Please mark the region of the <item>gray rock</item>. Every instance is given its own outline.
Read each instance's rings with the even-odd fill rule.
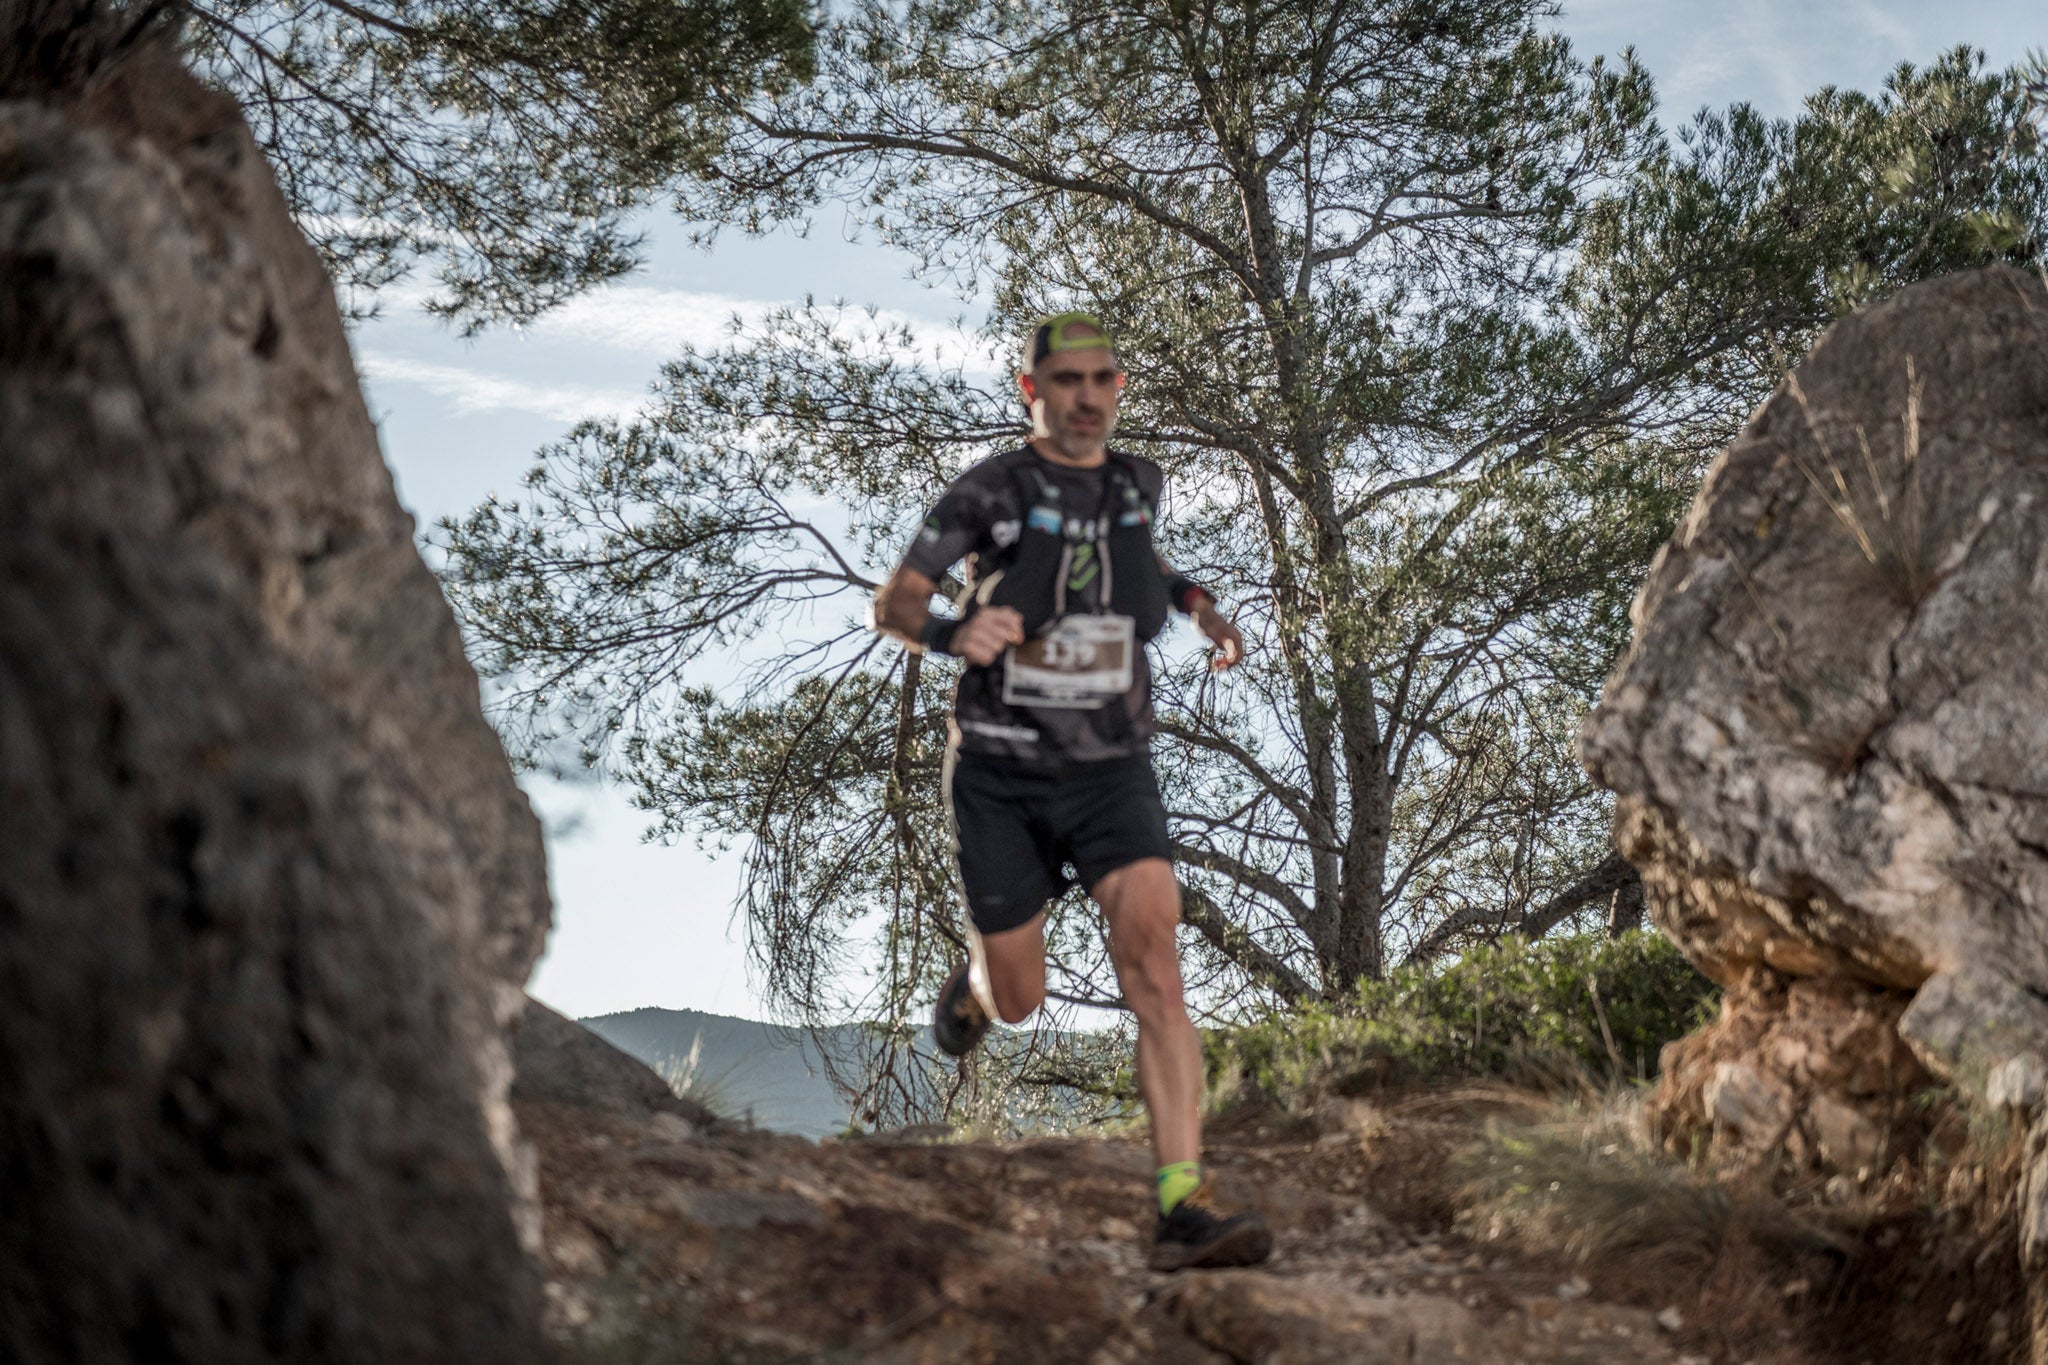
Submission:
[[[8,1175],[0,1245],[0,1356],[11,1363],[542,1360],[533,1175],[505,1097],[512,1073],[504,1038],[549,913],[539,828],[488,728],[453,619],[418,555],[360,395],[331,289],[235,111],[158,54],[144,52],[79,99],[21,77],[30,48],[0,59],[0,919],[0,1163]]]
[[[1928,281],[1836,325],[1716,461],[1689,516],[1658,557],[1634,608],[1635,640],[1582,731],[1582,757],[1597,780],[1618,794],[1616,842],[1641,868],[1654,917],[1708,974],[1731,987],[1751,972],[1852,981],[1918,995],[1899,1027],[1924,1062],[1980,1094],[1993,1069],[2023,1051],[2048,1057],[2048,724],[2048,618],[2041,613],[2048,563],[2048,288],[2025,272],[1999,268]],[[1883,1095],[1835,1095],[1872,1118]]]
[[[547,1102],[633,1115],[671,1114],[691,1125],[691,1131],[715,1122],[708,1108],[678,1097],[659,1074],[588,1028],[529,998],[514,1039],[515,1078],[511,1093],[515,1103]]]
[[[2048,1066],[2037,1053],[2027,1052],[2009,1058],[1991,1070],[1986,1086],[1986,1100],[1995,1109],[2009,1112],[2023,1119],[2039,1112],[2048,1089]]]
[[[1899,1023],[1899,1031],[1925,1060],[1991,1104],[1989,1079],[2009,1062],[2022,1058],[2035,1058],[2048,1050],[2048,1003],[1995,968],[1975,966],[1933,975],[1920,988]]]
[[[690,1221],[707,1228],[728,1231],[750,1231],[766,1225],[793,1227],[820,1227],[827,1221],[827,1211],[795,1192],[771,1190],[705,1190],[678,1188],[671,1193],[678,1211]]]
[[[1753,1067],[1738,1061],[1721,1061],[1706,1086],[1704,1097],[1707,1109],[1718,1128],[1732,1132],[1739,1144],[1759,1147],[1781,1139],[1792,1119],[1790,1099],[1782,1087],[1769,1081]]]
[[[1635,606],[1636,639],[1582,733],[1588,770],[1623,798],[1622,837],[1649,856],[1658,838],[1690,846],[1694,886],[1677,885],[1670,857],[1647,857],[1654,911],[1713,975],[1725,981],[1749,961],[1797,974],[1835,971],[1910,990],[1937,972],[1968,968],[2003,974],[2022,988],[2048,992],[2048,725],[2048,622],[2039,609],[2048,566],[2048,290],[2030,274],[2001,267],[1921,284],[1836,326],[1716,462],[1686,523],[1660,554]]]
[[[1872,1169],[1885,1152],[1885,1136],[1866,1114],[1826,1093],[1813,1095],[1807,1106],[1804,1121],[1822,1159],[1838,1171],[1861,1172]]]
[[[2048,632],[2048,285],[2021,270],[1998,268],[1928,281],[1835,325],[1715,462],[1687,519],[1659,555],[1633,609],[1635,640],[1581,733],[1583,761],[1617,797],[1616,844],[1641,870],[1653,917],[1728,994],[1717,1022],[1671,1047],[1652,1111],[1671,1147],[1728,1126],[1745,1142],[1786,1108],[1780,1159],[1866,1175],[1925,1136],[1913,1095],[1921,1065],[2026,1122],[2048,1084]],[[2048,1116],[2029,1129],[2016,1227],[2023,1260],[2034,1273],[2048,1262]],[[1744,1072],[1766,1073],[1777,1084],[1742,1084]],[[2048,1297],[2036,1294],[2031,1311],[2048,1322]],[[1878,1041],[1872,1021],[1896,1021]]]

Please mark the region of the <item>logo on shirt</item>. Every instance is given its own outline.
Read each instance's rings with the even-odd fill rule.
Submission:
[[[991,539],[997,548],[1006,549],[1017,541],[1021,533],[1022,523],[1017,519],[996,522],[990,529]]]
[[[1070,569],[1066,585],[1069,592],[1081,592],[1097,577],[1099,566],[1092,543],[1083,543],[1073,547]]]

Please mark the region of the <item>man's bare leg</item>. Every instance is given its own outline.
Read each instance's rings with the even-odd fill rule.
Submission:
[[[983,1005],[1008,1024],[1020,1023],[1042,1004],[1045,996],[1045,916],[1043,912],[1019,927],[989,935],[972,932],[975,963],[984,973],[987,992]],[[981,999],[984,982],[975,982],[977,997]]]
[[[1200,1039],[1186,1013],[1175,935],[1179,914],[1179,890],[1166,859],[1148,858],[1128,865],[1102,878],[1092,890],[1109,925],[1111,954],[1126,1001],[1138,1019],[1137,1078],[1152,1124],[1161,1208],[1148,1264],[1157,1271],[1260,1264],[1271,1255],[1273,1240],[1264,1218],[1255,1212],[1221,1214],[1209,1199],[1206,1180],[1176,1195],[1168,1178],[1200,1179],[1200,1105],[1204,1076]]]
[[[1111,958],[1126,1002],[1137,1019],[1136,1077],[1151,1120],[1156,1162],[1161,1167],[1200,1160],[1200,1107],[1204,1078],[1201,1041],[1186,1012],[1175,932],[1180,916],[1179,890],[1169,863],[1162,858],[1146,858],[1109,872],[1091,889],[1108,924]]]

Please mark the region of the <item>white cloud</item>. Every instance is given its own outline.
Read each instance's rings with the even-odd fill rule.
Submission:
[[[1677,123],[1688,120],[1701,106],[1720,107],[1732,102],[1731,97],[1756,102],[1765,114],[1773,117],[1791,115],[1814,84],[1806,53],[1794,42],[1781,8],[1770,0],[1743,0],[1714,10],[1713,40],[1670,44],[1673,59],[1666,73],[1659,73],[1668,117]]]
[[[536,343],[606,348],[640,356],[658,365],[687,349],[713,350],[734,342],[736,325],[742,331],[754,331],[781,302],[638,284],[617,284],[581,295],[540,318],[526,330]],[[973,376],[994,375],[998,369],[982,337],[955,323],[888,309],[873,311],[850,305],[839,312],[840,330],[865,335],[908,328],[916,343],[903,351],[903,358],[950,367],[958,364]]]
[[[547,313],[525,330],[537,341],[595,346],[641,354],[657,361],[670,359],[686,347],[711,349],[730,342],[735,316],[744,325],[757,324],[775,305],[713,293],[621,283],[583,294]]]
[[[1893,6],[1875,3],[1871,0],[1861,0],[1853,6],[1853,25],[1873,50],[1872,64],[1882,63],[1889,54],[1894,61],[1902,58],[1920,65],[1932,59],[1941,48],[1941,43],[1931,39],[1916,26],[1905,21]]]
[[[476,369],[422,361],[369,349],[359,356],[359,371],[372,385],[412,384],[447,402],[454,415],[461,416],[495,409],[528,413],[565,423],[606,416],[628,417],[637,412],[649,401],[646,391],[601,386],[537,382]]]
[[[601,377],[642,378],[651,384],[661,365],[686,349],[711,350],[734,342],[734,319],[745,329],[758,329],[778,302],[674,288],[623,283],[579,296],[525,327],[504,329],[467,343],[467,364],[415,359],[412,353],[429,348],[445,351],[417,313],[378,324],[381,334],[404,349],[366,345],[363,333],[356,337],[361,373],[378,388],[409,384],[443,401],[453,416],[508,409],[566,423],[601,416],[632,416],[648,406],[648,390],[604,382]],[[885,331],[903,361],[963,369],[972,380],[996,380],[1001,368],[986,340],[961,326],[896,311],[846,307],[836,320],[840,331],[871,338]],[[914,339],[910,347],[898,347],[895,332],[907,326]],[[600,383],[578,382],[561,376],[575,372],[600,377]]]

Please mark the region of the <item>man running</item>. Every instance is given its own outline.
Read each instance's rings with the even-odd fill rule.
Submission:
[[[975,465],[947,488],[874,605],[876,627],[914,645],[964,658],[950,731],[945,784],[971,920],[969,958],[942,988],[933,1024],[939,1047],[959,1057],[977,1045],[995,1015],[1015,1024],[1045,999],[1045,906],[1070,884],[1065,865],[1102,910],[1121,993],[1137,1020],[1136,1075],[1152,1123],[1159,1211],[1150,1263],[1157,1269],[1257,1264],[1270,1254],[1271,1234],[1260,1215],[1218,1213],[1199,1165],[1202,1046],[1185,1009],[1175,936],[1181,910],[1164,811],[1148,752],[1154,726],[1145,643],[1162,628],[1170,604],[1189,614],[1217,650],[1211,666],[1227,669],[1242,658],[1243,639],[1208,592],[1168,569],[1152,545],[1151,530],[1164,479],[1156,464],[1107,448],[1125,380],[1105,328],[1090,314],[1067,313],[1042,320],[1030,333],[1021,390],[1034,420],[1029,443]],[[966,555],[973,559],[960,618],[929,611],[939,580]]]

